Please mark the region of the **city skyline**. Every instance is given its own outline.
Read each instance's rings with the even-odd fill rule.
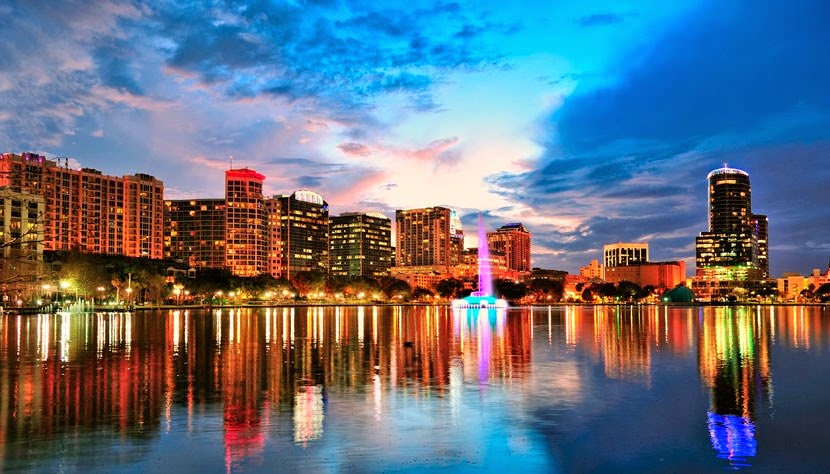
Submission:
[[[770,275],[824,267],[830,254],[830,215],[820,204],[830,173],[830,95],[830,33],[824,28],[830,8],[821,2],[739,5],[687,2],[611,2],[580,6],[555,1],[542,8],[530,1],[509,7],[496,3],[338,3],[300,7],[295,4],[221,5],[103,2],[92,5],[14,2],[0,6],[0,32],[9,40],[0,45],[0,143],[4,152],[38,152],[113,175],[148,173],[165,182],[165,199],[221,198],[225,169],[249,167],[264,174],[267,196],[308,188],[326,197],[334,215],[352,211],[378,211],[393,219],[395,210],[445,205],[461,212],[465,229],[474,229],[477,212],[484,209],[489,229],[520,221],[533,233],[533,266],[576,271],[592,259],[600,258],[604,243],[648,241],[654,260],[684,260],[694,269],[695,236],[707,226],[707,173],[727,163],[751,174],[754,206],[770,217]]]

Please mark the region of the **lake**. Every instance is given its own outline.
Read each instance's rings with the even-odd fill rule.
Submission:
[[[525,472],[716,472],[731,469],[774,472],[830,472],[830,308],[816,306],[667,307],[663,306],[564,306],[454,312],[448,307],[410,306],[367,306],[363,307],[303,307],[0,316],[0,467],[5,471],[70,472],[468,472],[511,469]]]

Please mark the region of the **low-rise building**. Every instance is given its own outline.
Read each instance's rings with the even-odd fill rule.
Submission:
[[[685,261],[675,261],[671,262],[652,262],[622,266],[605,266],[605,282],[616,283],[623,281],[628,281],[636,284],[642,287],[651,286],[659,290],[673,288],[678,285],[685,282],[686,276]]]

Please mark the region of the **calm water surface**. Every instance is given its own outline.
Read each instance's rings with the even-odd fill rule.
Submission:
[[[500,313],[474,310],[455,314],[447,307],[312,307],[120,314],[0,316],[0,467],[7,471],[70,472],[389,472],[516,470],[531,472],[651,471],[712,472],[734,469],[776,472],[829,472],[830,464],[830,309],[818,307],[618,307],[519,308]]]

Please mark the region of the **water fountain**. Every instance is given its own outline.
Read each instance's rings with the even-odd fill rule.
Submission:
[[[460,299],[453,300],[452,305],[453,309],[476,308],[495,308],[500,309],[509,307],[505,300],[497,298],[493,295],[493,289],[488,242],[482,215],[479,213],[478,224],[478,291],[473,292],[470,296]]]

